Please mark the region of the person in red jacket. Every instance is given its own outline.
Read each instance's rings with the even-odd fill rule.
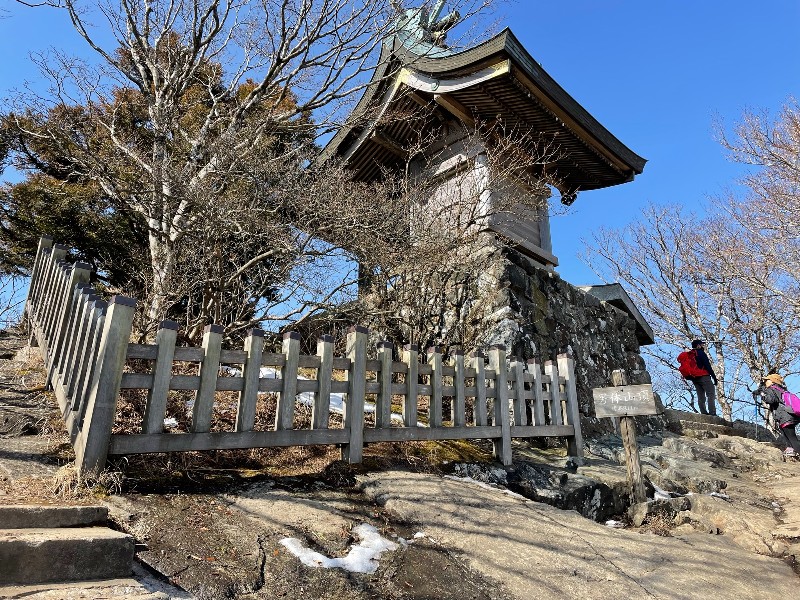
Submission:
[[[716,416],[716,389],[717,379],[705,350],[705,343],[701,340],[697,339],[692,341],[692,351],[695,355],[697,367],[705,374],[691,378],[691,380],[697,392],[699,409],[702,414],[707,414]]]

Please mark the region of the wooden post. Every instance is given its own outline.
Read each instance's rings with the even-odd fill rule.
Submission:
[[[78,262],[73,265],[67,276],[62,300],[55,316],[55,326],[53,338],[53,342],[50,346],[50,360],[46,363],[48,383],[53,383],[53,375],[58,372],[63,363],[63,359],[68,342],[67,331],[70,327],[79,291],[75,288],[80,284],[88,283],[91,272],[90,265]]]
[[[354,326],[349,329],[347,337],[346,350],[347,356],[351,362],[347,375],[348,387],[347,397],[344,407],[344,428],[349,431],[349,442],[342,447],[342,459],[350,463],[361,463],[363,454],[364,407],[366,383],[366,346],[368,335],[368,330],[361,326]]]
[[[44,247],[41,251],[41,255],[39,267],[40,273],[37,277],[36,287],[32,290],[28,310],[28,319],[31,331],[30,342],[32,346],[40,346],[42,305],[46,290],[51,267],[52,247]]]
[[[527,418],[525,394],[524,369],[524,364],[518,357],[512,357],[510,364],[510,368],[514,378],[513,387],[513,402],[514,426],[523,426],[527,425]]]
[[[157,355],[153,369],[153,381],[152,386],[148,393],[148,397],[143,420],[143,433],[150,434],[162,433],[172,372],[174,353],[179,325],[175,322],[166,320],[161,322],[155,341],[157,348]]]
[[[485,361],[485,355],[479,351],[475,351],[470,354],[473,369],[475,370],[474,424],[477,426],[486,426],[488,422],[486,392]]]
[[[195,396],[192,416],[191,433],[204,433],[210,431],[214,400],[219,372],[222,336],[224,332],[224,326],[213,324],[205,327],[202,344],[204,352],[202,362],[199,369],[199,375],[200,381],[198,390]]]
[[[533,377],[533,400],[534,404],[533,411],[533,425],[545,425],[543,385],[542,378],[542,373],[541,366],[536,359],[528,359],[528,369]]]
[[[406,391],[403,409],[403,419],[405,427],[417,427],[418,381],[419,361],[418,346],[414,344],[409,344],[404,347],[403,357],[403,361],[407,366],[407,370],[405,378],[405,385]]]
[[[282,389],[279,395],[276,412],[275,430],[291,430],[293,426],[297,392],[297,381],[299,361],[299,354],[300,334],[296,332],[285,332],[283,338],[282,351],[285,357],[285,363],[281,370],[282,384]]]
[[[378,375],[379,391],[376,403],[375,424],[375,428],[386,428],[391,427],[391,406],[392,366],[393,344],[388,341],[383,341],[378,344],[377,351],[377,355],[380,366],[380,371]]]
[[[244,386],[238,400],[236,430],[238,432],[252,431],[254,425],[258,394],[260,383],[260,374],[264,343],[264,331],[258,328],[254,328],[249,331],[244,343],[244,350],[248,356],[243,367]]]
[[[579,463],[583,463],[584,449],[584,444],[582,436],[579,401],[578,401],[575,374],[575,364],[573,359],[566,354],[560,354],[558,357],[559,372],[563,372],[565,379],[565,390],[567,402],[567,412],[569,424],[573,426],[574,432],[574,436],[568,437],[568,451],[569,455],[577,458]]]
[[[40,311],[37,316],[42,337],[45,342],[45,349],[49,353],[52,342],[52,327],[53,315],[60,298],[59,293],[64,277],[64,259],[67,251],[66,247],[59,244],[55,244],[50,255],[50,267],[48,272],[43,295],[40,304]],[[43,356],[44,360],[48,360],[48,356]]]
[[[57,315],[63,301],[64,291],[67,281],[67,274],[69,270],[66,262],[62,259],[57,262],[54,268],[52,282],[51,293],[45,311],[45,315],[43,320],[44,326],[44,334],[47,340],[48,356],[44,359],[48,364],[52,355],[56,325]]]
[[[550,377],[549,395],[550,419],[550,424],[555,425],[562,425],[563,423],[561,402],[559,370],[557,364],[552,361],[546,361],[544,369],[546,374]]]
[[[431,392],[429,399],[429,427],[434,428],[441,427],[443,422],[442,407],[442,356],[438,347],[434,346],[427,349],[427,361],[431,368],[430,382]]]
[[[84,293],[87,288],[91,291],[91,286],[87,283],[80,283],[76,285],[73,294],[73,299],[68,326],[65,333],[65,339],[64,350],[59,361],[54,365],[54,369],[56,382],[63,381],[63,374],[67,368],[72,368],[75,350],[79,339],[79,331],[83,321],[83,314],[85,310]]]
[[[620,418],[620,429],[626,456],[626,463],[628,479],[632,504],[643,502],[647,501],[645,487],[643,483],[634,417],[624,416]],[[627,378],[624,370],[616,370],[612,372],[612,386],[622,386],[627,385]]]
[[[100,346],[96,341],[101,334],[103,325],[99,322],[106,304],[98,310],[99,298],[93,294],[91,288],[84,289],[83,308],[81,315],[82,322],[77,333],[78,337],[75,353],[72,359],[72,368],[65,371],[65,377],[66,397],[72,399],[72,410],[76,410],[79,404],[79,386],[84,380],[84,375],[91,370],[91,365],[98,361],[98,356],[92,351]],[[88,391],[92,385],[89,377],[82,391]]]
[[[501,345],[495,345],[490,348],[489,355],[489,367],[495,371],[494,423],[501,427],[501,437],[493,439],[494,451],[494,457],[506,466],[512,465],[512,458],[509,409],[509,395],[505,353],[505,347]]]
[[[466,424],[465,375],[464,376],[465,366],[465,361],[462,349],[454,349],[452,358],[455,373],[454,376],[454,389],[455,393],[451,407],[451,420],[454,427],[464,427]]]
[[[115,295],[109,304],[101,338],[99,360],[87,403],[85,416],[81,430],[75,441],[76,464],[80,475],[97,475],[105,466],[110,438],[115,416],[117,402],[136,304],[134,299]]]
[[[30,321],[31,311],[31,302],[35,301],[41,281],[44,268],[45,255],[44,250],[53,248],[53,237],[44,234],[40,238],[29,284],[28,292],[24,306],[24,312]]]
[[[91,317],[92,321],[87,340],[86,351],[84,355],[85,359],[82,363],[74,394],[72,411],[69,415],[67,425],[73,444],[84,419],[93,382],[98,372],[98,365],[100,360],[101,344],[108,305],[109,304],[91,295],[93,308]]]
[[[317,378],[318,386],[314,398],[314,404],[312,410],[312,429],[329,429],[330,401],[333,366],[334,340],[333,336],[328,335],[324,335],[319,338],[317,346],[317,355],[320,359],[320,366],[317,371]]]

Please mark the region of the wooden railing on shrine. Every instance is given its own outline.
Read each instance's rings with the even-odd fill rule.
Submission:
[[[222,350],[223,327],[212,324],[205,329],[202,347],[176,347],[177,323],[163,321],[153,344],[129,343],[136,301],[118,295],[104,302],[89,284],[89,266],[65,263],[66,248],[45,237],[40,241],[25,310],[75,449],[78,469],[83,473],[96,473],[104,468],[108,455],[326,444],[339,444],[345,461],[360,463],[365,443],[422,440],[492,439],[496,458],[506,465],[511,464],[511,439],[550,436],[567,437],[570,455],[582,457],[583,451],[573,360],[565,354],[544,364],[507,357],[504,348],[495,345],[484,355],[455,353],[446,360],[436,347],[422,353],[412,344],[396,354],[391,342],[379,342],[374,359],[368,358],[368,330],[353,326],[347,335],[346,356],[334,357],[334,341],[329,335],[319,339],[315,356],[300,355],[300,335],[286,332],[281,353],[264,352],[264,332],[251,329],[242,350]],[[140,434],[112,434],[120,389],[148,390]],[[190,427],[184,433],[165,432],[164,421],[170,392],[180,390],[192,392]],[[235,424],[230,431],[211,431],[217,392],[237,392]],[[274,422],[269,430],[254,430],[258,398],[263,392],[277,395]],[[298,403],[311,404],[311,422],[308,428],[293,427]],[[331,426],[331,400],[337,399],[343,417]],[[175,373],[177,364],[196,363],[195,375]],[[365,420],[366,407],[375,415]]]

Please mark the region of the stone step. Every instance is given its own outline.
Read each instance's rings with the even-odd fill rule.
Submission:
[[[103,506],[58,506],[36,505],[13,505],[11,506],[0,506],[0,529],[47,528],[72,527],[83,527],[99,525],[106,525],[108,516],[108,509]]]
[[[89,599],[100,600],[107,600],[115,598],[123,599],[134,598],[138,600],[167,600],[171,598],[192,598],[187,594],[167,594],[158,591],[152,592],[137,579],[119,578],[110,580],[18,585],[0,585],[0,598],[12,600],[85,600]]]
[[[693,421],[677,421],[678,431],[686,435],[694,435],[700,432],[708,432],[719,435],[735,436],[740,437],[748,437],[746,433],[742,431],[726,425],[720,425],[712,423],[701,423]]]
[[[726,421],[719,416],[705,415],[688,411],[683,411],[672,409],[665,409],[665,416],[669,421],[674,422],[682,421],[707,424],[720,425],[727,425]]]
[[[127,577],[131,576],[134,553],[134,541],[131,536],[103,527],[85,527],[81,528],[43,529],[0,529],[0,584],[29,584]]]

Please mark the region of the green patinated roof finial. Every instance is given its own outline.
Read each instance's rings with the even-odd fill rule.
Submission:
[[[442,19],[438,19],[444,8],[445,0],[438,0],[430,12],[425,5],[415,8],[403,9],[401,2],[392,2],[399,12],[394,30],[394,35],[405,48],[418,55],[430,57],[440,57],[454,54],[445,44],[447,31],[457,24],[460,19],[460,14],[455,10],[447,14]]]

